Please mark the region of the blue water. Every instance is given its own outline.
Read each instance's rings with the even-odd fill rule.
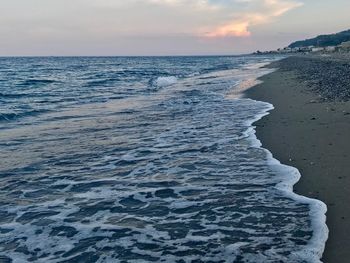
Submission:
[[[272,109],[271,104],[238,97],[242,83],[268,72],[258,66],[277,58],[267,57],[242,56],[238,57],[81,58],[0,58],[0,262],[255,262],[319,262],[325,241],[324,206],[320,202],[297,196],[291,192],[291,185],[299,178],[296,169],[280,165],[265,149],[261,149],[252,129],[252,123]]]

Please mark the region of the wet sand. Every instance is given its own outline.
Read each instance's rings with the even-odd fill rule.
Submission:
[[[253,99],[272,103],[275,107],[271,114],[256,123],[257,129],[257,137],[261,140],[263,147],[269,149],[277,159],[283,163],[298,168],[302,176],[301,180],[295,186],[295,192],[302,195],[321,200],[328,206],[327,222],[330,232],[324,255],[322,261],[328,263],[350,263],[350,101],[325,98],[322,92],[317,92],[317,85],[306,78],[297,70],[284,68],[261,78],[262,83],[246,91],[246,96]],[[279,67],[283,68],[283,63],[288,63],[288,59],[280,62]],[[307,67],[313,67],[312,63]],[[350,82],[347,86],[350,90]]]

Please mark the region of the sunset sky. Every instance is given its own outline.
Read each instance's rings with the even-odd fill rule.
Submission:
[[[350,0],[184,0],[0,0],[0,56],[21,55],[195,55],[236,54],[251,52],[257,50],[268,50],[286,46],[292,41],[311,37],[323,33],[332,33],[350,28],[350,20],[349,16]]]

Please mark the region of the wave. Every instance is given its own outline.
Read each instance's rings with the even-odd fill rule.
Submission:
[[[43,84],[42,85],[55,83],[59,81],[47,79],[27,79],[29,80],[25,80],[19,84],[22,86],[26,86],[37,85]]]
[[[18,99],[19,98],[26,97],[29,95],[26,93],[4,93],[0,92],[0,98]]]
[[[29,111],[17,113],[11,112],[13,113],[0,113],[0,123],[3,122],[7,122],[14,121],[20,118],[34,116],[44,113],[49,112],[49,110],[32,110],[30,111]]]
[[[176,84],[178,80],[178,78],[174,76],[169,76],[167,77],[159,77],[154,81],[154,85],[161,88],[164,87],[170,86]]]
[[[293,186],[300,180],[301,176],[300,172],[294,167],[282,164],[280,161],[274,158],[272,153],[266,149],[262,147],[262,143],[256,136],[256,128],[253,124],[268,114],[274,107],[272,104],[264,102],[269,106],[264,112],[248,121],[247,122],[251,128],[249,128],[244,136],[245,136],[251,139],[253,147],[260,148],[266,152],[268,164],[281,176],[281,182],[275,187],[284,193],[286,197],[288,197],[302,204],[308,204],[310,208],[310,212],[309,212],[313,234],[311,239],[306,247],[300,251],[294,251],[293,256],[298,262],[301,260],[306,262],[321,263],[321,259],[324,252],[326,242],[328,238],[329,232],[326,222],[326,218],[327,206],[321,201],[296,194],[293,190]]]
[[[115,82],[117,82],[121,80],[118,78],[106,78],[104,79],[92,80],[87,82],[84,86],[89,87],[94,87],[98,86],[107,87],[107,86],[115,84]]]
[[[319,201],[296,195],[292,186],[301,177],[297,169],[280,164],[261,144],[256,137],[253,123],[273,109],[271,104],[245,99],[228,100],[225,96],[228,89],[237,89],[236,82],[247,78],[247,74],[236,75],[233,70],[208,74],[191,76],[177,70],[167,71],[162,63],[157,67],[162,71],[152,72],[148,69],[153,63],[146,60],[145,69],[148,73],[136,78],[131,71],[123,78],[120,86],[97,90],[86,88],[87,79],[78,79],[79,89],[71,89],[73,83],[67,83],[65,93],[59,90],[58,97],[62,94],[62,102],[69,98],[77,99],[73,106],[87,105],[64,112],[52,110],[52,114],[40,116],[40,128],[30,119],[25,124],[33,124],[33,130],[24,125],[16,134],[5,136],[12,140],[0,141],[4,151],[3,178],[17,177],[11,181],[3,179],[1,189],[5,202],[0,213],[2,218],[0,243],[11,244],[5,252],[5,261],[11,257],[16,262],[29,259],[40,262],[57,260],[76,261],[86,258],[101,262],[113,262],[121,260],[174,262],[178,260],[213,262],[320,262],[328,232],[325,222],[326,206]],[[139,96],[101,104],[88,104],[92,102],[102,102],[111,95],[122,98],[131,92],[131,85]],[[89,79],[89,83],[95,85],[105,84],[92,82],[105,79],[98,77]],[[50,104],[51,94],[46,89],[42,93]],[[145,83],[152,93],[144,92]],[[98,72],[102,72],[106,64],[102,63]],[[13,119],[20,117],[19,108]],[[191,72],[182,65],[181,71]],[[55,105],[67,105],[58,100]],[[7,127],[7,123],[1,123],[0,127]],[[84,74],[89,70],[82,66]],[[32,108],[23,108],[26,113]]]

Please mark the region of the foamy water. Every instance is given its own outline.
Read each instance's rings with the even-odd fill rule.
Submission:
[[[178,80],[177,77],[173,76],[169,76],[171,77],[158,77],[155,82],[155,85],[158,87],[165,87],[170,86],[176,83],[177,83]]]
[[[3,85],[1,97],[3,119],[0,124],[1,164],[0,205],[0,254],[5,262],[93,262],[320,262],[328,232],[325,222],[326,207],[323,203],[294,194],[291,187],[301,176],[295,168],[282,165],[266,150],[262,148],[254,133],[253,123],[273,109],[272,105],[236,96],[240,90],[257,77],[270,71],[258,67],[270,60],[262,57],[221,57],[215,58],[111,58],[4,60],[0,69],[0,75]],[[23,60],[28,64],[27,70],[22,68]],[[38,71],[30,71],[35,65]]]

